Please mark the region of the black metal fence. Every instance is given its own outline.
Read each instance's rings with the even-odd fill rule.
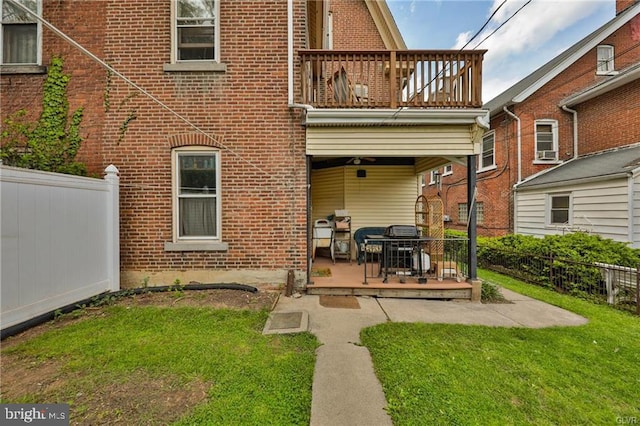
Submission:
[[[364,268],[364,283],[366,284],[372,279],[381,279],[384,284],[392,280],[402,283],[411,282],[425,283],[433,279],[441,281],[445,279],[463,281],[468,275],[468,239],[464,238],[385,238],[366,238],[362,244],[361,250],[364,254],[363,264]]]
[[[640,315],[640,306],[638,298],[640,291],[640,267],[633,268],[603,263],[585,263],[552,256],[546,256],[503,250],[483,248],[478,251],[478,265],[484,269],[488,269],[523,280],[523,281],[599,303],[605,303],[620,309],[632,312]]]

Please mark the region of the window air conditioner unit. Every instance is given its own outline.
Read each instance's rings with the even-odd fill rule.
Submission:
[[[556,151],[553,151],[546,150],[542,151],[538,151],[538,159],[549,160],[555,160],[556,158]]]

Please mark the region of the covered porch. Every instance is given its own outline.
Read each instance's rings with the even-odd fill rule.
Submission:
[[[327,51],[310,50],[299,52],[302,78],[301,102],[303,106],[308,178],[307,210],[308,256],[306,292],[314,294],[350,294],[392,297],[454,298],[467,299],[479,298],[479,288],[476,282],[475,209],[470,208],[469,241],[464,251],[466,259],[458,259],[455,266],[445,265],[441,257],[437,266],[425,272],[433,274],[414,281],[414,271],[397,271],[391,275],[365,271],[365,267],[379,268],[387,259],[361,264],[356,256],[357,244],[352,234],[366,228],[384,229],[392,225],[417,226],[415,206],[417,198],[422,195],[421,175],[446,164],[458,164],[467,167],[469,207],[474,204],[476,157],[480,152],[482,136],[488,127],[488,111],[481,109],[481,76],[483,51],[456,52],[442,51]],[[314,228],[329,221],[342,241],[330,246],[343,254],[338,259],[331,250],[328,257],[315,256]],[[348,216],[349,230],[336,228],[340,214]],[[419,236],[429,238],[444,238],[443,234],[433,235],[423,229]],[[453,269],[455,274],[442,274]],[[330,271],[323,275],[319,269]]]

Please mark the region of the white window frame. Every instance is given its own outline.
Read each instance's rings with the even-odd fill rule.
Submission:
[[[534,125],[534,163],[553,163],[558,161],[558,121],[553,119],[543,119],[539,120],[535,120]],[[547,125],[551,126],[551,131],[552,139],[551,137],[552,149],[550,150],[540,150],[538,144],[539,146],[538,135],[539,137],[538,126],[540,125],[547,126]]]
[[[610,45],[598,45],[596,49],[597,62],[596,67],[596,75],[607,75],[615,72],[615,68],[614,59],[615,55],[614,46]]]
[[[430,177],[429,181],[429,185],[434,185],[436,184],[436,180],[435,175],[437,172],[437,170],[431,170],[429,175]]]
[[[448,164],[443,167],[443,172],[442,176],[446,176],[454,174],[453,173],[452,164]]]
[[[547,194],[546,201],[545,213],[546,219],[546,225],[550,227],[571,227],[573,223],[573,201],[572,194],[567,192],[563,192],[561,193],[551,193]],[[567,218],[567,222],[563,223],[557,222],[552,222],[553,200],[556,198],[568,198]]]
[[[28,66],[40,66],[42,63],[42,26],[40,21],[34,18],[32,21],[36,26],[36,42],[37,46],[36,57],[36,62],[22,63],[5,63],[4,58],[4,24],[2,21],[2,13],[4,0],[0,0],[0,65],[13,67]],[[42,0],[36,0],[36,12],[38,16],[42,16]]]
[[[478,157],[477,173],[495,169],[496,168],[495,151],[495,131],[489,131],[483,135],[480,155]],[[492,142],[491,155],[491,163],[487,165],[483,165],[483,161],[485,157],[485,143],[490,137]]]
[[[176,148],[172,150],[172,196],[173,218],[173,240],[175,243],[180,242],[217,242],[221,241],[221,185],[220,150],[202,146],[193,146]],[[180,223],[179,210],[179,202],[180,198],[206,197],[203,195],[195,195],[181,196],[179,193],[179,175],[180,171],[179,162],[179,157],[182,155],[213,155],[215,158],[216,182],[216,188],[215,193],[207,194],[206,198],[216,198],[216,223],[215,223],[217,234],[209,237],[203,236],[180,236],[179,229]]]
[[[220,63],[220,35],[219,12],[219,0],[210,0],[214,2],[214,16],[212,17],[214,30],[214,41],[213,50],[214,54],[212,59],[192,60],[179,60],[178,37],[178,6],[177,8],[178,0],[173,0],[171,3],[171,14],[172,18],[171,23],[171,56],[173,64],[189,64],[212,63]]]

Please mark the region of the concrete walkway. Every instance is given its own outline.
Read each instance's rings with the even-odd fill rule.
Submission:
[[[393,425],[385,410],[386,402],[381,385],[374,372],[371,358],[368,350],[360,345],[359,334],[362,328],[389,321],[398,322],[451,323],[512,327],[528,327],[575,326],[587,323],[585,318],[548,304],[502,289],[503,295],[513,304],[486,304],[432,300],[358,297],[359,309],[323,307],[320,303],[319,296],[304,296],[297,298],[281,296],[265,328],[265,332],[288,332],[297,331],[289,326],[280,328],[276,325],[278,316],[290,316],[294,312],[302,312],[304,318],[299,329],[307,329],[317,336],[322,345],[318,350],[313,382],[311,418],[311,426],[322,426]]]

